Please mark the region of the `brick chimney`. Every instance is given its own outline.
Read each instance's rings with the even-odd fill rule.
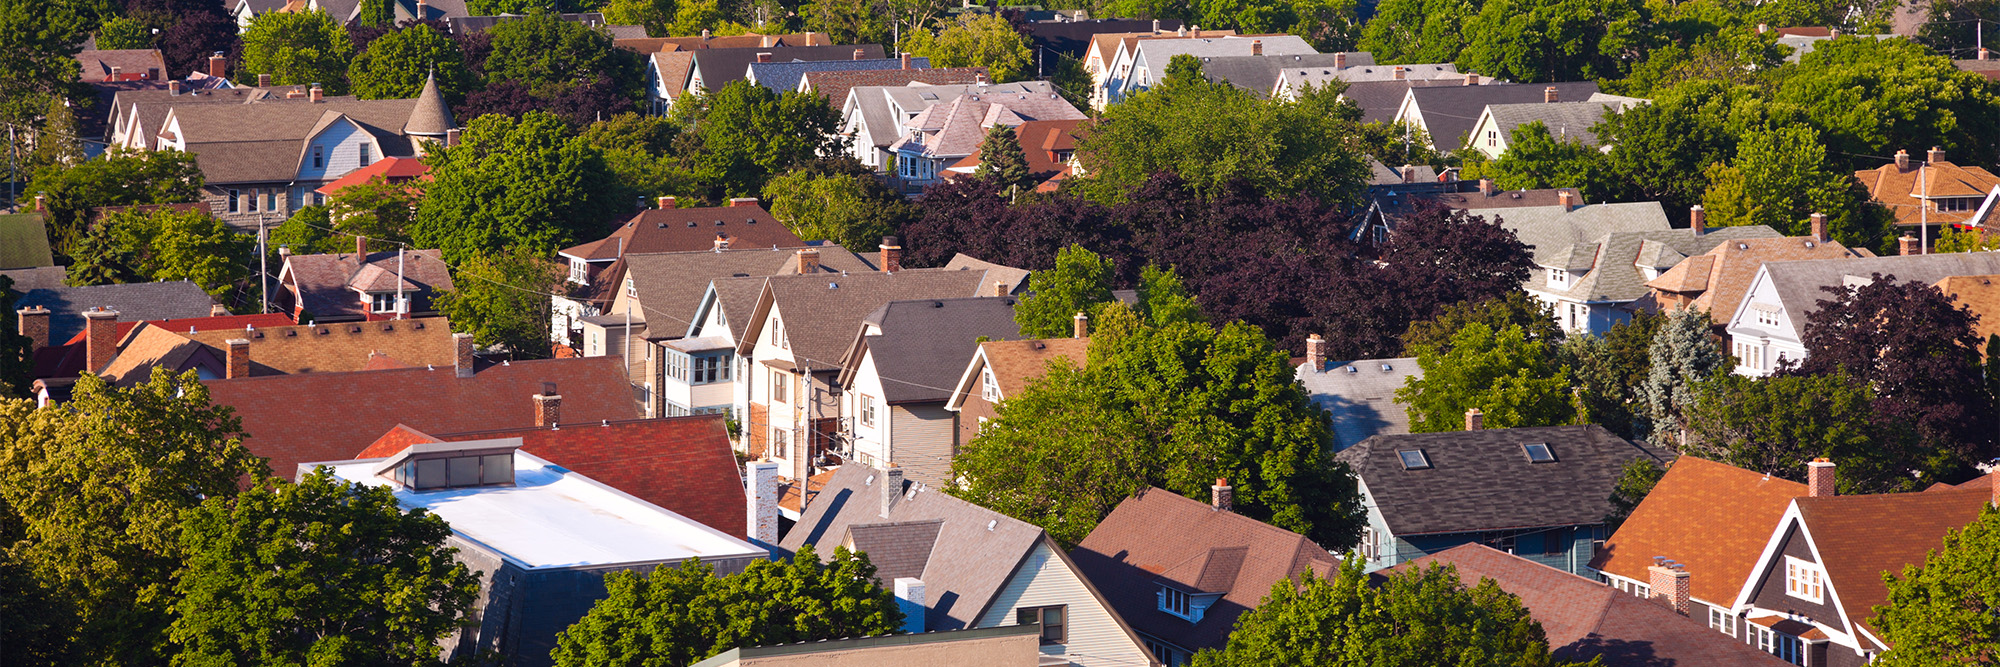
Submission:
[[[1089,338],[1089,316],[1083,312],[1079,311],[1073,317],[1072,338],[1081,339]]]
[[[1470,431],[1483,430],[1483,412],[1477,408],[1467,409],[1465,416],[1465,430]]]
[[[760,63],[768,63],[772,62],[772,54],[767,52],[760,52],[755,55],[755,62]]]
[[[212,54],[208,61],[208,69],[207,74],[212,77],[223,78],[226,73],[228,60],[222,51],[217,51]]]
[[[1263,56],[1263,47],[1261,40],[1253,39],[1251,45],[1251,56]]]
[[[891,514],[891,510],[896,498],[902,494],[903,490],[904,473],[900,467],[893,463],[889,463],[881,472],[877,479],[879,503],[878,507],[880,517],[887,519]]]
[[[1990,59],[1990,53],[1988,49],[1984,47],[1980,47],[1977,53],[1976,60],[1985,61]]]
[[[719,252],[728,249],[732,243],[731,238],[726,233],[718,232],[713,242],[713,250]]]
[[[1464,75],[1463,85],[1468,86],[1475,86],[1480,84],[1480,75],[1473,73],[1468,73]]]
[[[1544,89],[1545,103],[1555,103],[1559,101],[1558,89],[1556,87],[1550,86]]]
[[[1907,172],[1910,168],[1910,159],[1907,150],[1903,150],[1899,149],[1894,156],[1896,168],[1900,172]]]
[[[1392,80],[1407,80],[1407,71],[1405,67],[1398,65],[1392,70]]]
[[[355,239],[355,254],[362,256],[361,260],[365,261],[365,256],[367,253],[367,238],[356,234]]]
[[[324,98],[324,90],[320,84],[314,83],[309,87],[308,95],[310,102],[315,103],[323,102]]]
[[[49,345],[50,331],[50,311],[41,305],[17,310],[17,333],[30,339],[29,353],[33,352]]]
[[[118,312],[100,307],[95,307],[84,313],[86,320],[86,372],[95,373],[104,369],[116,353]]]
[[[183,94],[184,90],[184,83],[179,80],[170,80],[168,83],[168,89],[171,96],[177,96]]]
[[[677,208],[677,198],[673,196],[662,196],[657,198],[657,209],[665,210]]]
[[[1305,363],[1311,373],[1323,372],[1326,361],[1326,341],[1320,334],[1311,334],[1306,341]]]
[[[1698,237],[1705,234],[1705,210],[1701,205],[1697,204],[1692,206],[1689,213],[1690,217],[1690,228],[1693,235]]]
[[[1837,487],[1836,464],[1821,456],[1808,463],[1807,480],[1809,497],[1831,497],[1837,495]]]
[[[1905,232],[1898,240],[1898,255],[1914,255],[1919,254],[1919,239],[1909,232]]]
[[[1481,196],[1491,197],[1496,195],[1498,191],[1496,183],[1492,180],[1488,178],[1481,178],[1478,185]]]
[[[900,52],[899,57],[900,69],[907,70],[911,69],[912,65],[912,58],[910,52]]]
[[[892,273],[902,271],[901,259],[903,251],[897,236],[884,236],[879,245],[881,271]]]
[[[556,390],[556,384],[544,382],[542,392],[533,396],[535,411],[535,427],[558,427],[561,414],[561,407],[562,397]]]
[[[1927,152],[1926,161],[1933,166],[1946,160],[1945,153],[1941,147],[1934,146]]]
[[[777,463],[765,459],[745,463],[745,477],[749,486],[746,490],[747,518],[746,536],[752,541],[775,546],[779,539],[778,531],[779,519],[779,488]]]
[[[109,69],[111,70],[107,81],[119,81],[123,80],[123,66],[113,66]]]
[[[1334,67],[1337,69],[1344,69],[1347,65],[1347,54],[1344,52],[1336,52],[1334,60]]]
[[[474,376],[474,335],[469,333],[456,333],[452,336],[455,349],[455,368],[456,376],[460,378],[469,378]]]
[[[246,339],[230,339],[224,342],[227,346],[226,357],[226,379],[245,378],[250,376],[250,341]]]
[[[991,296],[999,297],[1009,295],[1011,292],[1009,283],[1005,281],[997,281],[993,282],[994,292]]]
[[[1763,34],[1769,32],[1770,28],[1768,24],[1761,23],[1756,26],[1757,34]]]
[[[451,128],[446,130],[445,146],[457,146],[460,142],[460,130],[456,128]]]
[[[33,200],[33,210],[38,211],[47,211],[47,198],[45,193],[38,193]]]
[[[1233,487],[1229,485],[1227,478],[1218,478],[1211,488],[1211,506],[1214,510],[1226,512],[1233,511]]]
[[[1559,203],[1565,212],[1573,210],[1577,207],[1577,199],[1575,191],[1567,189],[1558,191]]]
[[[146,74],[146,79],[156,81],[161,78],[161,70],[158,68],[148,68]]]
[[[865,51],[861,49],[854,49],[852,52],[852,60],[860,60],[864,59],[865,55]]]
[[[796,251],[796,259],[795,272],[801,274],[810,274],[820,272],[820,252],[816,249],[807,248]]]
[[[306,97],[307,93],[300,88],[294,87],[285,94],[286,99],[300,99]]]
[[[257,75],[257,88],[267,88],[271,87],[271,76],[267,73],[261,73]]]
[[[1824,243],[1830,240],[1827,225],[1826,217],[1823,213],[1815,212],[1810,215],[1810,232],[1813,240],[1820,243]]]
[[[1653,596],[1663,600],[1678,614],[1685,616],[1691,613],[1691,593],[1689,573],[1681,565],[1662,562],[1648,567],[1649,583]]]
[[[1409,183],[1414,182],[1417,170],[1414,165],[1406,164],[1399,168],[1399,174],[1403,183]]]
[[[728,200],[727,207],[755,207],[759,205],[759,200],[754,197],[747,197],[745,198],[732,198]]]

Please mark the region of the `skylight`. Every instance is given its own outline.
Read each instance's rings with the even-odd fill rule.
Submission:
[[[1542,463],[1555,462],[1556,459],[1549,447],[1546,443],[1531,443],[1523,445],[1523,449],[1531,463]]]
[[[1412,470],[1427,469],[1431,467],[1425,454],[1422,450],[1400,450],[1398,454],[1406,470]]]

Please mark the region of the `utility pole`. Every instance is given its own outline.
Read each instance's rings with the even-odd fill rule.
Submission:
[[[403,287],[404,277],[404,246],[398,245],[398,260],[396,310],[395,319],[404,319],[408,307]]]
[[[259,220],[258,245],[260,264],[259,276],[260,280],[260,314],[268,314],[268,256],[266,223],[264,214],[260,213]]]
[[[1927,159],[1920,167],[1919,181],[1925,191],[1919,205],[1920,211],[1920,237],[1921,235],[1919,254],[1928,254],[1928,224],[1927,217],[1929,204],[1928,191],[1928,184],[1925,178],[1928,163]]]

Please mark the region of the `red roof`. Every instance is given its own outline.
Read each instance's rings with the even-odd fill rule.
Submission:
[[[340,190],[348,187],[363,184],[377,177],[382,177],[386,183],[402,183],[426,174],[428,167],[417,157],[385,157],[367,166],[353,171],[319,188],[316,192],[330,196],[336,195]]]
[[[86,361],[86,345],[87,329],[80,331],[65,342],[37,350],[33,356],[33,378],[75,377],[83,371]],[[194,331],[211,331],[252,327],[259,328],[289,326],[293,322],[281,312],[268,314],[236,315],[158,320],[149,320],[150,324],[175,332]],[[118,321],[115,336],[121,343],[141,321]]]
[[[519,437],[523,442],[521,450],[735,537],[746,535],[746,499],[721,414],[684,417],[583,423],[558,429],[531,427],[428,435],[401,423],[359,453],[355,458],[385,458],[421,442],[451,442]]]

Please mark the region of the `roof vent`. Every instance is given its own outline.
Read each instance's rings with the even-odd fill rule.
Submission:
[[[745,224],[756,224],[756,220],[753,218],[746,217]]]
[[[1358,368],[1352,365],[1348,365],[1346,368],[1347,372],[1351,374],[1358,374]]]
[[[284,333],[288,337],[296,337],[296,330],[289,329]]]
[[[733,277],[751,277],[746,273],[736,273],[731,275]]]
[[[691,220],[687,222],[687,227],[692,228],[697,226],[697,222]]]
[[[835,282],[829,282],[829,286],[828,289],[838,289],[839,285]]]
[[[717,226],[722,226],[725,224],[723,220],[718,219],[713,222]]]
[[[1739,242],[1738,246],[1739,250],[1747,250],[1748,248],[1747,243],[1741,243]]]
[[[657,228],[662,229],[667,228],[667,224],[664,222],[657,223]]]
[[[1816,246],[1815,242],[1809,240],[1804,243],[1806,248],[1810,249]]]
[[[1391,364],[1385,363],[1381,365],[1381,371],[1385,373],[1392,372],[1393,368]]]
[[[997,525],[997,520],[989,520],[987,527],[987,529],[989,532],[994,530]]]
[[[945,304],[940,301],[933,301],[932,308],[943,308]]]
[[[1040,350],[1045,349],[1045,344],[1039,340],[1035,340],[1032,344],[1033,349]]]
[[[412,328],[416,330],[421,330],[425,327],[421,320],[417,320],[412,322]]]

